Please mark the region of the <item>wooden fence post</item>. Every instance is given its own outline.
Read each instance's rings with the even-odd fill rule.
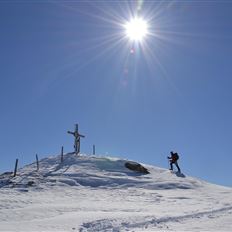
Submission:
[[[61,163],[63,163],[63,147],[62,145],[61,152]]]
[[[14,173],[13,177],[15,177],[17,173],[18,159],[16,159],[15,166]]]
[[[39,170],[39,164],[38,155],[36,153],[36,157],[37,169],[37,173]]]
[[[93,145],[93,155],[95,155],[95,145]]]

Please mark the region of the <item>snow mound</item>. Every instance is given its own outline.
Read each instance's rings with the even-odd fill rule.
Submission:
[[[13,178],[9,178],[9,175],[2,175],[0,179],[0,186],[7,188],[7,187],[26,188],[30,187],[43,188],[48,188],[52,186],[86,186],[96,188],[112,187],[117,188],[134,187],[148,189],[191,189],[202,186],[202,181],[189,177],[185,177],[185,175],[176,173],[171,174],[169,170],[146,165],[143,165],[149,170],[150,174],[146,175],[127,169],[124,164],[128,162],[127,160],[109,157],[101,157],[81,155],[79,156],[71,153],[64,155],[64,160],[61,164],[60,156],[45,158],[39,161],[39,171],[36,170],[36,162],[21,168],[18,172],[17,176]]]

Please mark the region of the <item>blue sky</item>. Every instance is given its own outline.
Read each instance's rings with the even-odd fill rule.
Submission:
[[[67,134],[67,130],[73,130],[75,123],[79,123],[80,132],[87,136],[81,142],[81,152],[92,154],[92,145],[96,144],[96,154],[117,156],[167,168],[168,164],[166,157],[172,149],[181,155],[180,166],[185,174],[195,176],[217,184],[232,186],[231,178],[232,148],[231,140],[232,134],[232,110],[231,106],[232,88],[232,3],[228,1],[53,1],[0,1],[0,7],[0,110],[0,151],[1,157],[0,172],[13,170],[15,158],[19,158],[20,166],[34,161],[36,152],[41,158],[51,154],[58,154],[63,144],[65,152],[73,150],[73,138]],[[126,38],[123,24],[136,14],[146,19],[149,25],[149,35],[140,43],[135,43]]]

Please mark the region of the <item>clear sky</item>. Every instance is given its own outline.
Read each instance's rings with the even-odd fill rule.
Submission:
[[[181,155],[180,163],[183,173],[201,178],[214,183],[231,186],[232,138],[232,1],[74,1],[2,1],[0,3],[0,168],[0,172],[13,170],[15,159],[19,158],[20,166],[34,161],[36,152],[40,158],[50,155],[59,154],[62,144],[66,153],[73,150],[73,138],[67,134],[67,130],[74,130],[74,123],[79,123],[80,132],[86,136],[81,142],[81,152],[92,154],[92,145],[96,144],[96,154],[109,155],[131,159],[161,167],[168,168],[167,156],[172,149]],[[135,16],[143,17],[148,22],[148,35],[139,42],[130,41],[125,32],[125,23]]]

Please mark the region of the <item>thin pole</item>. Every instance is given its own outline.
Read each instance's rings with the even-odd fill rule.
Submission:
[[[17,173],[18,159],[16,159],[15,166],[14,173],[13,177],[15,177]]]
[[[74,131],[75,135],[75,151],[76,155],[78,155],[80,150],[80,141],[78,129],[78,124],[74,125],[76,126],[75,129],[75,133]]]
[[[39,164],[38,155],[36,153],[36,157],[37,169],[37,173],[39,170]]]
[[[95,145],[93,145],[93,155],[95,155]]]
[[[80,151],[80,138],[79,136],[78,143],[78,151],[77,155],[79,155]]]
[[[62,145],[61,152],[61,164],[63,161],[63,147]]]

